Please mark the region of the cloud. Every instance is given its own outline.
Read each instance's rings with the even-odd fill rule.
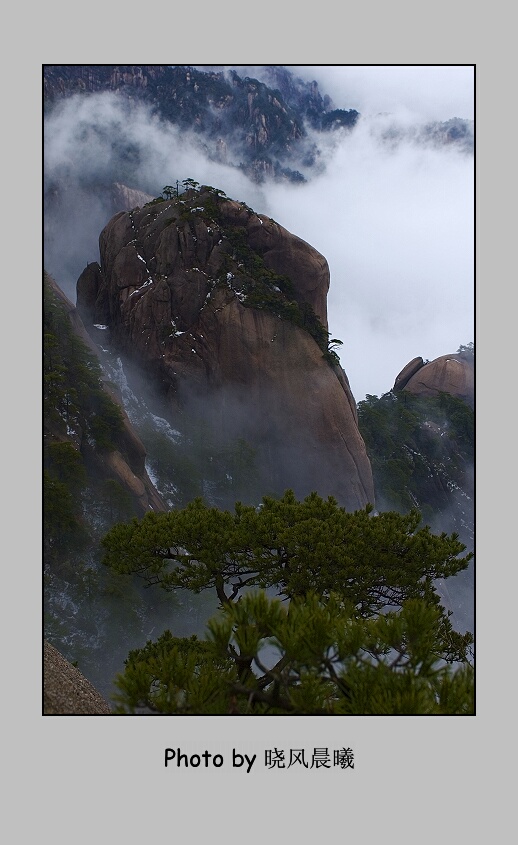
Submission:
[[[302,187],[272,186],[268,192],[268,213],[325,255],[330,267],[331,285],[328,297],[329,331],[345,344],[338,351],[357,401],[369,393],[379,395],[389,390],[401,369],[415,356],[431,359],[457,350],[459,345],[473,340],[474,302],[474,195],[473,158],[450,148],[433,149],[405,141],[394,149],[381,143],[375,120],[364,119],[353,133],[341,133],[327,153],[325,173]]]
[[[188,178],[220,188],[229,195],[252,205],[259,192],[238,168],[211,161],[198,135],[180,130],[156,116],[144,103],[131,103],[109,91],[88,96],[73,96],[62,102],[45,120],[44,135],[44,173],[46,197],[45,223],[45,267],[71,299],[75,302],[75,283],[86,263],[98,259],[98,238],[101,230],[117,211],[110,202],[109,186],[116,181],[154,196],[160,195],[164,185]]]
[[[320,66],[288,66],[292,73],[306,81],[316,80],[322,93],[326,93],[331,97],[335,108],[355,109],[365,116],[389,113],[400,118],[414,121],[447,120],[454,117],[474,119],[474,67],[469,65],[366,65],[354,66],[348,65]]]
[[[165,185],[188,178],[217,187],[272,218],[319,250],[329,262],[331,277],[328,307],[330,333],[344,342],[338,351],[357,402],[368,393],[379,395],[389,390],[401,369],[415,356],[431,359],[455,351],[460,344],[474,340],[474,158],[451,146],[424,146],[407,137],[395,145],[382,142],[387,125],[409,126],[435,119],[470,118],[473,105],[472,68],[439,66],[337,67],[297,66],[290,69],[305,79],[317,79],[322,93],[329,93],[337,108],[355,108],[364,115],[352,133],[342,130],[315,138],[321,150],[322,172],[303,185],[276,184],[256,186],[236,167],[211,161],[196,134],[185,133],[155,117],[143,104],[128,104],[122,97],[107,93],[67,99],[45,121],[45,180],[48,191],[56,182],[66,186],[46,217],[45,267],[74,302],[75,283],[86,262],[98,259],[98,235],[115,211],[101,191],[92,193],[87,187],[93,181],[117,180],[157,196]],[[378,114],[389,111],[390,119]]]

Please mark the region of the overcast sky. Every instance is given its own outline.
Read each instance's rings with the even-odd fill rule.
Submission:
[[[452,65],[427,65],[321,66],[287,66],[295,75],[307,81],[317,80],[320,89],[329,95],[337,108],[355,108],[364,116],[387,112],[395,113],[400,117],[408,116],[420,120],[446,120],[453,117],[474,119],[474,72],[472,66]]]
[[[354,132],[339,131],[317,138],[326,168],[304,185],[255,185],[238,170],[210,162],[189,136],[149,115],[144,108],[133,111],[129,121],[122,98],[108,94],[71,98],[45,121],[45,176],[59,175],[75,186],[46,246],[46,268],[75,302],[75,283],[86,262],[98,259],[98,234],[115,211],[82,201],[82,185],[94,176],[105,180],[117,147],[116,138],[132,142],[139,150],[142,163],[135,186],[156,195],[174,178],[188,178],[216,186],[234,198],[271,217],[320,251],[327,258],[332,279],[327,304],[330,332],[344,344],[337,350],[357,401],[369,394],[379,395],[390,390],[400,370],[417,355],[432,360],[474,340],[474,158],[451,146],[425,147],[407,139],[394,146],[382,142],[381,133],[390,125],[409,127],[435,120],[474,117],[473,68],[464,66],[288,66],[298,77],[318,82],[321,93],[330,95],[336,108],[355,108],[362,116]],[[236,68],[243,75],[253,75],[254,68]]]

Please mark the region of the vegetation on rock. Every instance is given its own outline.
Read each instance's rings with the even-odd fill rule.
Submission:
[[[211,426],[198,417],[183,411],[179,416],[175,439],[146,420],[139,425],[139,434],[148,454],[147,465],[163,498],[172,507],[184,507],[195,498],[204,496],[220,507],[237,498],[247,502],[256,500],[259,471],[255,449],[243,438],[228,437],[222,442],[214,436]]]
[[[120,409],[110,398],[103,387],[101,368],[95,356],[73,330],[68,317],[61,303],[52,293],[49,287],[44,285],[44,395],[44,416],[57,434],[64,436],[75,434],[82,441],[91,441],[96,448],[107,450],[115,448],[117,436],[122,432],[123,418]]]
[[[419,507],[427,521],[436,520],[439,513],[451,508],[451,490],[464,487],[466,474],[474,464],[474,411],[467,403],[444,392],[436,396],[418,396],[404,390],[400,392],[391,391],[379,397],[370,395],[358,404],[358,424],[371,462],[378,508],[393,508],[402,512],[414,507]]]
[[[218,227],[225,253],[217,278],[217,284],[232,289],[244,306],[267,311],[302,328],[312,336],[321,350],[326,361],[333,366],[341,363],[335,349],[343,341],[332,338],[308,302],[297,301],[293,281],[286,275],[279,274],[267,267],[261,254],[250,246],[246,226],[229,222],[220,203],[229,199],[222,190],[206,185],[201,186],[194,180],[189,178],[182,181],[184,192],[173,197],[173,186],[165,186],[162,192],[167,197],[158,197],[147,204],[152,205],[164,201],[178,202],[178,222],[190,224],[199,218],[209,226]],[[248,205],[240,203],[249,217],[255,213]]]
[[[110,592],[117,591],[120,606],[125,605],[126,621],[135,611],[130,608],[137,598],[132,586],[100,566],[99,539],[109,527],[140,512],[128,491],[103,463],[103,457],[120,445],[119,439],[123,426],[122,411],[104,389],[100,365],[96,357],[75,331],[63,302],[54,294],[49,278],[44,276],[44,331],[43,378],[44,433],[43,452],[43,550],[44,576],[44,637],[56,643],[74,659],[80,658],[82,666],[90,659],[91,644],[98,639],[102,627],[103,603]],[[110,622],[120,634],[116,608]],[[86,607],[87,611],[75,616]]]
[[[114,519],[128,518],[135,512],[127,495],[118,482],[112,479],[108,490],[105,486],[108,481],[99,477],[92,464],[91,455],[95,452],[109,452],[115,448],[123,427],[123,417],[120,409],[104,390],[99,362],[73,329],[66,311],[45,280],[44,287],[44,317],[43,396],[45,431],[43,459],[44,463],[44,543],[47,557],[54,559],[69,555],[85,546],[89,537],[84,512],[84,499],[87,489],[94,486],[100,503],[106,498]]]

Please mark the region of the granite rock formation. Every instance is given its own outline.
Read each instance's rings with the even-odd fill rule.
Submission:
[[[144,102],[160,118],[181,128],[190,130],[212,159],[239,167],[254,181],[261,183],[268,179],[296,182],[306,181],[299,168],[311,169],[318,159],[318,152],[308,136],[306,124],[321,132],[343,127],[352,128],[359,116],[356,110],[334,109],[329,96],[321,96],[316,82],[303,82],[281,66],[266,66],[262,72],[269,83],[238,74],[235,70],[221,66],[204,66],[204,70],[190,66],[146,65],[45,65],[43,77],[44,102],[47,110],[66,97],[79,96],[113,92],[132,105]]]
[[[474,377],[474,356],[461,352],[441,356],[429,362],[425,363],[421,357],[417,357],[407,364],[396,378],[393,389],[395,391],[405,390],[417,395],[436,395],[441,392],[447,393],[466,402],[470,407],[474,407],[474,394],[475,390]]]
[[[206,185],[169,200],[158,199],[141,208],[115,215],[100,234],[100,264],[89,264],[77,282],[77,306],[86,326],[107,325],[112,347],[143,368],[166,397],[172,425],[178,408],[189,402],[217,428],[248,440],[258,452],[265,476],[271,489],[293,488],[299,496],[316,489],[320,494],[333,495],[350,510],[374,501],[371,467],[357,425],[356,406],[345,374],[328,346],[326,299],[329,283],[329,268],[323,255],[275,222]]]
[[[45,640],[43,654],[43,715],[111,715],[112,711],[110,706],[100,694],[75,666],[70,663],[55,647]]]

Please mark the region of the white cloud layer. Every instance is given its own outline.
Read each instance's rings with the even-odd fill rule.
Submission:
[[[452,65],[435,65],[307,66],[288,66],[292,73],[306,81],[317,80],[320,90],[331,97],[336,108],[355,109],[365,116],[389,113],[398,117],[421,121],[436,120],[447,120],[454,117],[474,119],[474,66]]]
[[[380,395],[391,388],[400,370],[414,357],[433,358],[456,351],[459,346],[474,340],[474,199],[473,159],[448,148],[432,149],[402,142],[395,150],[382,145],[371,131],[373,122],[366,118],[351,135],[343,134],[330,155],[324,175],[301,188],[278,186],[268,189],[269,213],[286,227],[316,247],[328,260],[332,277],[327,306],[331,334],[344,342],[339,352],[357,402],[368,393]]]
[[[69,99],[45,121],[45,178],[66,177],[70,190],[58,220],[49,222],[51,233],[46,245],[46,268],[74,301],[75,281],[87,261],[97,260],[97,237],[114,210],[83,202],[82,186],[91,178],[104,179],[117,163],[117,144],[131,142],[136,154],[133,186],[155,195],[175,179],[191,178],[222,189],[230,196],[271,217],[319,250],[327,258],[331,273],[328,312],[330,333],[344,342],[338,351],[356,400],[390,390],[400,370],[415,356],[431,359],[457,350],[459,345],[474,341],[474,158],[452,146],[426,147],[406,139],[396,146],[383,143],[380,135],[390,122],[405,126],[456,117],[473,118],[473,68],[462,66],[334,66],[297,66],[290,69],[305,79],[316,79],[323,94],[329,93],[336,108],[356,108],[363,116],[352,134],[341,130],[318,139],[326,169],[304,185],[254,185],[238,169],[211,162],[194,137],[151,117],[145,108],[133,110],[130,121],[124,100],[109,94]]]

